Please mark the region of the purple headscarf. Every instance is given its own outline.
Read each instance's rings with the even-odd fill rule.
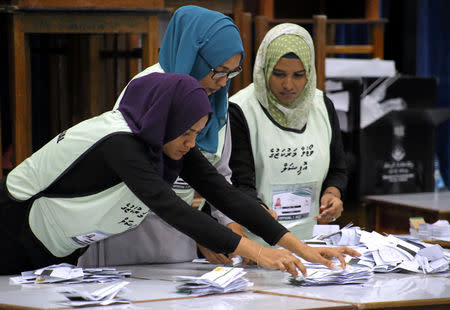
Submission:
[[[175,161],[163,154],[163,145],[180,136],[205,115],[211,115],[212,111],[206,91],[196,79],[185,74],[171,73],[154,73],[131,80],[121,100],[119,108],[132,132],[143,140],[148,146],[149,156],[157,171],[169,183],[173,183],[182,167],[182,160]]]

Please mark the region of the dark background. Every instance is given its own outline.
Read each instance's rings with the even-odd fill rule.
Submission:
[[[449,107],[449,43],[450,24],[447,19],[450,5],[450,0],[380,0],[380,17],[386,17],[389,21],[385,27],[384,58],[395,61],[398,72],[407,75],[426,77],[435,77],[437,81],[437,105],[441,107]],[[46,49],[51,41],[48,35],[33,35],[31,40],[32,56],[32,77],[33,133],[33,150],[38,149],[53,136],[48,124],[51,119],[48,105],[50,93],[49,89],[60,87],[49,76],[49,61],[52,57]],[[275,18],[311,18],[313,14],[325,14],[330,18],[364,18],[364,1],[358,0],[329,1],[321,0],[319,1],[275,1]],[[0,14],[0,111],[2,119],[1,130],[1,140],[3,153],[7,152],[11,142],[11,127],[8,104],[9,100],[8,54],[5,28],[6,22],[4,16]],[[438,127],[436,135],[437,139],[436,148],[444,181],[448,186],[450,179],[450,172],[449,168],[450,154],[449,136],[450,130],[449,121]],[[335,30],[338,43],[346,43],[363,44],[367,39],[367,29],[362,26],[343,26]],[[58,39],[60,46],[52,46],[52,52],[63,53],[73,46],[67,43],[69,37]],[[245,11],[257,12],[257,1],[245,1]],[[72,113],[78,113],[83,117],[83,102],[75,102],[75,111],[68,111]]]

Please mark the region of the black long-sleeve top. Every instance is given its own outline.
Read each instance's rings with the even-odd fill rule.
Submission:
[[[237,104],[230,102],[229,113],[231,129],[232,143],[232,152],[230,160],[230,167],[232,170],[232,181],[233,185],[263,204],[262,200],[258,198],[258,194],[256,190],[255,166],[248,125],[243,112]],[[332,131],[332,137],[330,147],[330,163],[327,175],[322,185],[322,192],[328,187],[334,186],[339,189],[343,196],[348,182],[345,155],[342,140],[338,118],[332,101],[324,95],[324,100],[327,110],[330,124]]]
[[[227,228],[219,224],[209,216],[188,205],[175,194],[168,183],[157,173],[147,155],[147,147],[139,138],[131,134],[115,134],[101,142],[91,151],[77,162],[69,171],[42,193],[45,196],[78,196],[92,194],[106,189],[123,181],[135,195],[163,220],[208,248],[220,253],[230,253],[234,251],[240,241],[240,237]],[[288,231],[284,227],[275,221],[260,207],[258,203],[228,183],[207,160],[198,149],[194,148],[184,156],[183,165],[180,176],[204,197],[225,214],[234,220],[241,223],[273,245]]]

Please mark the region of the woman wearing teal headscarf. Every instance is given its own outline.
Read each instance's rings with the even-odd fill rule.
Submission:
[[[194,6],[185,6],[176,11],[170,22],[166,31],[159,56],[159,63],[164,71],[189,74],[201,82],[209,94],[210,101],[213,108],[213,118],[206,128],[196,140],[200,148],[210,153],[216,153],[218,145],[218,137],[217,133],[226,123],[228,106],[227,97],[230,79],[222,78],[211,79],[212,74],[211,69],[216,68],[222,72],[238,71],[244,55],[243,47],[238,28],[230,18],[220,13]],[[236,55],[235,61],[230,68],[224,69],[220,67]]]
[[[149,67],[137,75],[133,79],[156,72],[183,73],[191,75],[197,79],[207,92],[213,111],[212,117],[205,128],[198,136],[196,140],[197,145],[210,162],[230,181],[231,171],[228,165],[231,149],[230,134],[227,122],[228,101],[227,96],[231,78],[237,75],[241,70],[241,65],[244,54],[242,43],[238,29],[231,19],[221,13],[194,6],[185,6],[178,9],[172,17],[166,30],[160,50],[158,63]],[[148,263],[176,262],[189,261],[197,257],[195,242],[191,239],[170,226],[156,216],[147,216],[145,221],[137,229],[104,241],[92,245],[81,259],[80,264],[84,266],[97,266]],[[188,203],[192,203],[194,192],[190,186],[179,177],[173,186],[176,193]],[[214,208],[213,214],[223,225],[234,224],[231,220]],[[114,108],[117,109],[124,93],[124,89],[118,99]],[[223,262],[229,260],[223,255],[215,256]],[[136,248],[135,244],[141,245]]]
[[[300,239],[307,239],[312,237],[313,228],[317,221],[332,222],[338,218],[343,211],[342,194],[347,184],[346,165],[338,119],[332,101],[316,88],[316,78],[313,41],[308,32],[303,28],[295,24],[285,23],[272,28],[266,35],[258,50],[253,73],[253,83],[230,98],[230,119],[233,145],[230,163],[233,173],[232,181],[234,185],[247,193],[276,214],[279,221]],[[262,239],[248,232],[251,239],[263,243]]]

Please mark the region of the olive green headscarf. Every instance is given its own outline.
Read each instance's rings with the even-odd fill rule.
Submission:
[[[267,33],[258,50],[255,63],[253,76],[256,96],[259,101],[267,110],[273,119],[279,124],[284,127],[300,130],[304,127],[307,121],[310,109],[314,99],[316,87],[316,75],[314,61],[314,48],[312,39],[308,32],[303,28],[297,25],[288,23],[284,23],[276,26]],[[269,83],[269,79],[275,66],[281,57],[290,52],[296,54],[302,62],[306,72],[307,83],[299,97],[289,104],[282,104],[270,90]]]

